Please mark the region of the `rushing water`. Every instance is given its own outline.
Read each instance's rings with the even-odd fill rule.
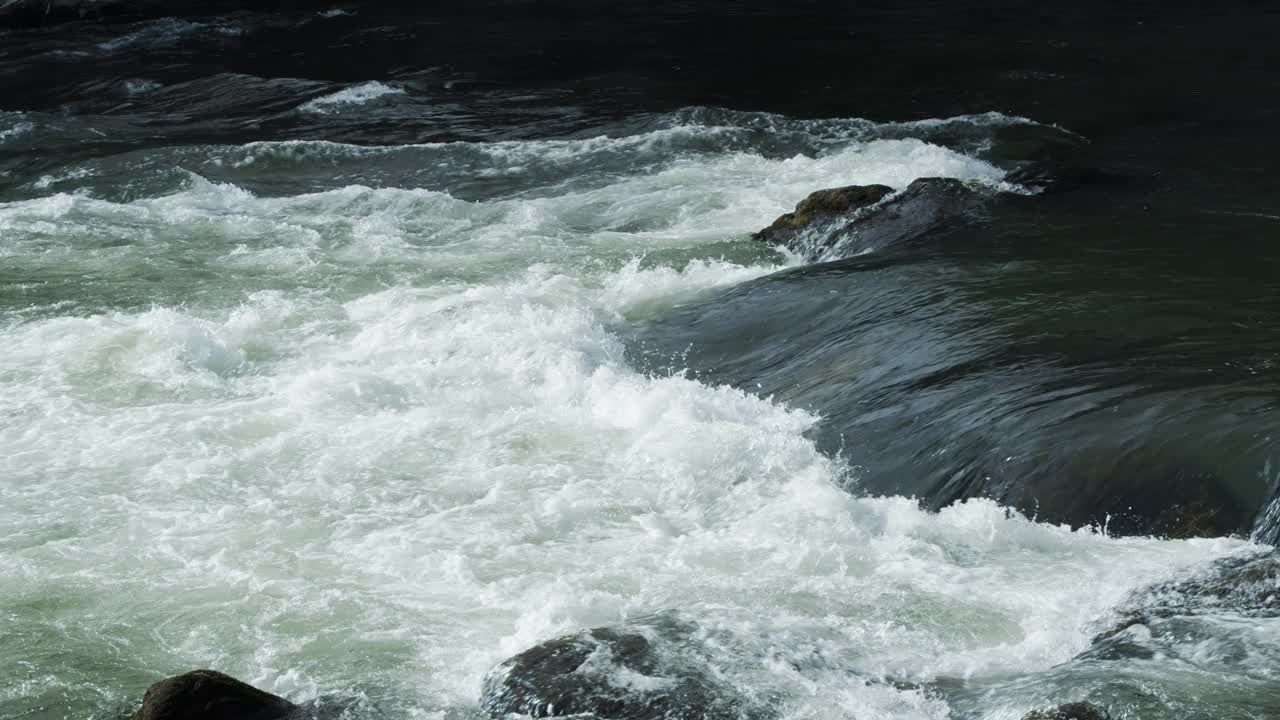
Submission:
[[[1130,594],[1219,558],[1255,553],[1275,529],[1274,291],[1274,216],[1265,191],[1186,205],[1187,189],[1151,192],[1145,180],[1075,196],[1031,198],[998,229],[976,231],[875,273],[860,265],[813,269],[749,236],[816,188],[947,176],[998,189],[1019,146],[1004,137],[1064,120],[1031,104],[987,106],[951,116],[814,120],[669,103],[677,91],[656,81],[649,109],[626,72],[541,85],[500,64],[506,86],[457,67],[411,64],[337,78],[323,48],[340,40],[388,58],[422,38],[368,6],[321,13],[248,14],[0,34],[0,76],[25,94],[0,96],[0,718],[118,718],[157,677],[212,666],[299,701],[336,697],[353,718],[473,718],[483,674],[500,660],[554,635],[670,610],[696,621],[720,647],[719,671],[741,693],[775,697],[780,718],[1014,720],[1033,707],[1090,698],[1126,720],[1257,719],[1280,714],[1280,620],[1213,611],[1153,640],[1147,656],[1074,660]],[[969,498],[933,512],[891,490],[955,500],[953,470],[993,457],[1052,476],[1103,437],[1119,471],[1195,461],[1218,477],[1241,508],[1243,535],[1213,539],[1125,538],[1033,520],[990,499]],[[1000,441],[963,455],[977,428]],[[327,70],[298,72],[297,46]],[[1118,241],[1142,259],[1140,273],[1116,252]]]

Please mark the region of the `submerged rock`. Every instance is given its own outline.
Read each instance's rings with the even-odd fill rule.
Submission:
[[[1007,182],[1042,191],[1057,191],[1119,180],[1119,176],[1105,165],[1098,149],[1086,138],[1059,128],[1031,123],[1010,125],[996,129],[992,140],[996,156],[986,158],[1010,170],[1004,178]]]
[[[141,707],[132,715],[132,720],[270,720],[299,717],[302,709],[285,699],[258,689],[220,672],[202,669],[171,677],[153,684],[145,693]]]
[[[1280,617],[1280,557],[1274,549],[1265,552],[1217,560],[1188,577],[1155,584],[1136,592],[1120,605],[1106,628],[1094,637],[1092,647],[1079,657],[1087,659],[1150,658],[1158,651],[1176,655],[1175,645],[1193,640],[1204,630],[1196,625],[1197,617],[1226,615],[1251,618]]]
[[[1092,446],[1074,448],[1057,454],[1028,452],[1016,461],[992,464],[989,458],[974,466],[972,473],[994,480],[979,486],[993,498],[1031,516],[1079,527],[1086,526],[1105,527],[1108,534],[1119,536],[1147,535],[1175,539],[1222,536],[1247,531],[1254,515],[1252,508],[1241,502],[1224,479],[1193,456],[1165,448]],[[943,504],[962,498],[936,495],[934,501]]]
[[[914,181],[898,194],[881,185],[843,187],[815,192],[800,203],[793,212],[781,216],[771,225],[754,236],[756,240],[782,245],[810,261],[835,260],[913,240],[974,222],[984,217],[988,196],[963,181],[950,178],[922,178]]]
[[[1050,709],[1034,711],[1024,716],[1023,720],[1110,720],[1109,713],[1089,703],[1069,703]]]
[[[497,719],[513,713],[535,717],[555,717],[585,714],[608,720],[647,720],[661,718],[697,718],[701,720],[737,720],[760,716],[758,710],[739,700],[734,690],[716,676],[705,647],[691,640],[698,628],[669,614],[661,614],[620,626],[596,628],[545,642],[504,661],[490,672],[483,683],[480,705],[487,714]]]

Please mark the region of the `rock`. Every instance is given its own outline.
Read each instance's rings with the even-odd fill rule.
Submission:
[[[988,196],[962,181],[949,178],[923,178],[915,181],[899,193],[891,193],[884,185],[852,186],[816,192],[801,202],[793,212],[779,217],[772,225],[753,236],[758,240],[787,247],[811,262],[840,259],[925,237],[985,218]]]
[[[258,689],[220,672],[202,669],[171,677],[154,684],[145,692],[141,707],[132,715],[132,720],[271,720],[298,716],[302,709],[285,699]]]
[[[511,713],[536,717],[555,717],[586,714],[605,720],[655,720],[659,718],[697,718],[701,720],[735,720],[759,716],[758,710],[738,700],[736,693],[715,675],[707,649],[692,639],[698,627],[669,614],[659,614],[620,626],[596,628],[545,642],[510,658],[493,669],[483,682],[480,706],[490,717],[501,718]]]
[[[780,216],[768,227],[755,234],[754,239],[776,245],[792,246],[802,234],[819,230],[823,226],[834,223],[847,223],[856,213],[874,205],[893,193],[893,189],[885,185],[851,186],[815,191],[800,202],[792,212]]]
[[[1026,715],[1022,720],[1110,720],[1109,713],[1089,703],[1069,703],[1051,709],[1034,711]]]

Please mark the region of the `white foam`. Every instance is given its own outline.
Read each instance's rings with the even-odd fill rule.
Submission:
[[[32,183],[32,187],[38,190],[46,190],[54,185],[68,182],[72,182],[85,179],[96,174],[95,171],[89,168],[79,167],[81,168],[73,168],[54,175],[44,175]]]
[[[300,112],[331,113],[342,109],[348,106],[363,105],[377,99],[392,95],[405,95],[404,89],[392,86],[376,81],[371,81],[349,87],[340,91],[308,101],[299,107]]]
[[[503,277],[528,266],[531,257],[549,263],[577,263],[586,253],[624,264],[633,254],[687,248],[744,236],[764,226],[816,188],[859,183],[882,183],[901,188],[921,176],[952,176],[997,183],[1002,173],[991,165],[918,140],[885,140],[855,145],[817,158],[802,156],[777,161],[746,153],[677,157],[655,171],[626,176],[601,187],[547,197],[475,203],[458,200],[443,192],[354,186],[326,192],[287,198],[258,198],[240,188],[194,178],[188,190],[174,195],[126,204],[62,195],[0,206],[0,228],[29,231],[38,224],[75,236],[91,224],[95,233],[112,232],[126,237],[138,221],[177,233],[195,222],[234,244],[221,255],[246,268],[260,254],[265,266],[278,267],[282,252],[300,258],[298,269],[337,272],[354,265],[396,263],[444,274],[461,272]],[[558,157],[597,152],[600,146],[618,141],[602,138],[570,144],[515,144],[495,152]],[[321,244],[329,249],[317,264],[307,260]],[[67,262],[94,262],[91,255]],[[185,252],[203,252],[207,247],[183,248]]]
[[[20,121],[4,129],[0,129],[0,143],[8,142],[11,139],[30,132],[35,129],[34,123],[27,121]]]
[[[156,81],[145,79],[137,78],[125,81],[125,87],[126,93],[130,96],[136,96],[146,94],[152,92],[161,87],[160,83]]]

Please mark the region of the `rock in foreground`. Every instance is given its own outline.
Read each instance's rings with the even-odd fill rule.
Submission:
[[[1022,720],[1110,720],[1110,716],[1103,710],[1089,703],[1070,703],[1046,710],[1040,710],[1034,711],[1025,716]]]
[[[196,670],[157,682],[146,691],[141,707],[132,715],[132,720],[275,720],[298,715],[301,711],[299,707],[285,699],[258,689],[222,673],[210,670]]]
[[[596,628],[545,642],[521,653],[495,667],[484,680],[480,704],[483,710],[496,719],[513,713],[535,717],[553,717],[588,714],[604,720],[656,720],[660,718],[696,718],[700,720],[737,720],[756,716],[714,672],[697,642],[689,642],[697,627],[665,613],[621,626]]]

